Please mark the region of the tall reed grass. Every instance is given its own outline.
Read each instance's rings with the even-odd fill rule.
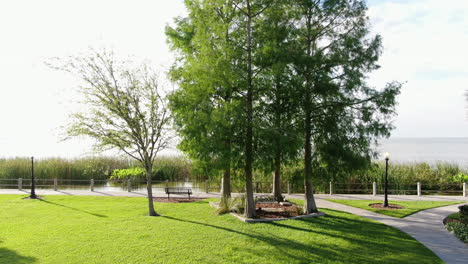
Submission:
[[[75,159],[53,158],[39,159],[35,161],[35,173],[37,178],[42,179],[85,180],[93,179],[98,180],[104,180],[109,179],[114,170],[133,168],[140,166],[137,162],[129,159],[114,157],[88,157]],[[442,163],[432,166],[427,163],[390,163],[388,177],[393,189],[415,189],[416,182],[421,182],[425,188],[434,189],[442,189],[446,186],[458,184],[455,176],[461,173],[468,174],[467,170],[456,164]],[[222,177],[222,171],[204,174],[205,169],[199,167],[196,162],[192,163],[188,158],[172,156],[158,158],[155,163],[153,173],[153,179],[159,181],[193,181],[198,182],[210,179],[210,184],[219,185]],[[314,169],[313,181],[315,192],[328,192],[329,180],[346,187],[342,188],[369,188],[369,183],[376,182],[382,186],[385,173],[385,163],[379,162],[373,164],[364,170],[349,172],[331,173],[325,169]],[[6,179],[29,178],[31,171],[31,162],[29,158],[12,158],[8,159],[0,159],[0,179]],[[303,175],[304,170],[302,164],[298,163],[282,167],[282,188],[285,193],[289,184],[292,192],[304,192]],[[254,186],[258,192],[270,192],[273,173],[255,170],[253,180],[260,183]],[[242,170],[234,170],[231,174],[232,191],[243,192],[245,183]]]
[[[123,158],[113,157],[87,157],[74,159],[54,158],[36,159],[34,165],[36,179],[51,179],[55,178],[69,180],[87,180],[91,179],[100,180],[104,180],[109,179],[113,171],[117,169],[125,169],[137,167],[140,165],[135,161]],[[173,180],[181,181],[190,180],[190,176],[191,164],[189,160],[179,157],[161,157],[156,160],[154,167],[155,177],[156,180]],[[31,174],[31,162],[30,158],[17,157],[19,158],[0,159],[0,179],[6,179],[29,178]]]

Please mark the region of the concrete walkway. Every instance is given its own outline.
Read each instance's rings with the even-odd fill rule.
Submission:
[[[453,213],[458,212],[458,205],[453,205],[425,210],[404,218],[396,218],[375,213],[362,209],[331,202],[324,199],[343,199],[366,200],[383,200],[383,196],[361,195],[335,195],[317,194],[315,196],[318,208],[328,208],[347,212],[368,218],[396,228],[410,235],[430,249],[446,263],[451,264],[464,264],[468,263],[468,246],[447,231],[442,222],[445,217]],[[39,190],[35,193],[39,195],[67,195],[108,196],[146,197],[146,191],[136,191],[132,192],[120,191],[104,192],[96,191],[92,192],[87,190],[66,190],[62,191],[46,190]],[[419,197],[415,195],[389,195],[389,200],[410,201],[467,201],[467,197],[455,196],[423,196]],[[28,189],[23,191],[7,189],[0,189],[0,194],[29,194]],[[219,197],[220,193],[194,193],[192,197],[208,198]],[[292,195],[287,195],[287,198],[299,199],[303,199],[304,195],[294,194]],[[166,197],[165,193],[155,190],[153,195],[156,197]]]
[[[51,189],[37,189],[36,192],[39,195],[66,195],[89,196],[113,196],[136,197],[146,197],[146,190],[140,189],[129,192],[125,191],[101,191],[98,189],[92,192],[90,190],[76,189],[68,189],[55,191]],[[468,197],[456,196],[433,196],[401,195],[389,195],[389,200],[404,201],[461,201],[459,202],[468,201]],[[316,194],[315,196],[316,200],[327,199],[365,200],[383,200],[383,195],[379,195],[375,196],[371,195],[351,194],[337,194],[333,195],[325,194]],[[0,194],[28,194],[31,192],[27,189],[19,190],[15,189],[0,189]],[[194,197],[207,198],[220,197],[220,193],[212,192],[208,193],[202,192],[194,192],[192,196]],[[153,189],[153,196],[158,197],[166,197],[165,193],[159,189]],[[304,199],[304,194],[293,194],[289,195],[284,195],[288,198],[297,199]],[[272,195],[268,193],[264,193],[262,194],[254,194],[257,195]],[[242,194],[233,193],[234,196]]]
[[[453,213],[458,212],[458,205],[453,205],[425,210],[414,214],[404,218],[396,218],[375,213],[369,211],[332,202],[321,199],[317,199],[317,206],[320,208],[328,208],[347,212],[368,218],[396,228],[410,235],[430,249],[443,260],[446,264],[464,264],[468,263],[468,246],[453,235],[448,232],[442,222],[445,217]]]

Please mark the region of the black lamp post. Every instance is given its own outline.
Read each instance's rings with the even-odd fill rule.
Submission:
[[[37,199],[37,197],[35,191],[35,186],[34,169],[34,157],[31,157],[31,166],[32,164],[31,171],[31,191],[30,198],[33,199]]]
[[[386,163],[385,176],[384,196],[384,207],[388,207],[388,163],[390,155],[387,151],[384,155]]]

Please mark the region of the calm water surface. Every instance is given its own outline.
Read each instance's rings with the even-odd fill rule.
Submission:
[[[444,162],[455,163],[464,167],[468,167],[468,138],[391,138],[386,140],[382,140],[377,148],[380,153],[389,152],[391,156],[390,159],[394,161],[403,163],[406,162],[426,162],[433,164],[440,162]]]

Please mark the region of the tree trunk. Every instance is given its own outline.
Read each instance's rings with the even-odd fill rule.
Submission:
[[[247,116],[246,133],[245,168],[245,186],[246,192],[245,217],[252,218],[256,216],[255,205],[253,194],[252,179],[253,153],[253,103],[252,62],[252,30],[251,25],[252,21],[252,14],[250,5],[250,1],[247,0],[247,14],[248,18],[247,25],[247,67],[248,65],[247,74],[247,83],[248,87],[247,96]]]
[[[225,141],[226,151],[227,149],[226,164],[224,170],[224,172],[222,184],[222,196],[226,198],[230,198],[231,196],[231,143],[232,131],[232,127],[230,127],[229,132],[229,138]]]
[[[275,111],[275,129],[277,130],[275,152],[274,168],[275,168],[273,179],[273,195],[277,202],[283,201],[283,198],[281,188],[281,161],[282,151],[281,138],[283,137],[282,132],[281,113],[282,115],[281,98],[280,90],[281,88],[281,78],[279,74],[275,78]]]
[[[311,137],[311,124],[310,111],[306,109],[305,132],[305,143],[304,150],[305,148],[304,156],[305,172],[304,176],[305,190],[305,210],[306,214],[314,213],[318,211],[315,201],[313,192],[312,177],[312,160]]]
[[[281,188],[281,151],[278,147],[276,150],[275,165],[275,169],[273,179],[273,194],[274,198],[278,201],[283,201],[283,198]]]
[[[313,192],[312,177],[312,147],[311,142],[312,134],[312,115],[311,111],[312,85],[312,70],[307,63],[305,75],[306,83],[306,87],[304,104],[305,116],[305,122],[304,126],[305,130],[304,162],[305,171],[304,172],[305,201],[305,205],[304,205],[306,214],[317,212],[317,207],[315,201]],[[308,58],[310,58],[312,54],[312,49],[314,41],[312,26],[312,10],[308,10],[306,23],[307,29],[307,48],[306,53]]]
[[[227,166],[224,172],[223,181],[222,192],[222,196],[226,198],[230,198],[231,196],[231,185],[230,181],[231,179],[230,175],[231,171],[230,166]]]
[[[148,215],[151,216],[159,216],[159,214],[157,214],[154,208],[152,190],[152,166],[148,165],[147,167],[146,165],[146,178],[147,182],[148,206]]]

